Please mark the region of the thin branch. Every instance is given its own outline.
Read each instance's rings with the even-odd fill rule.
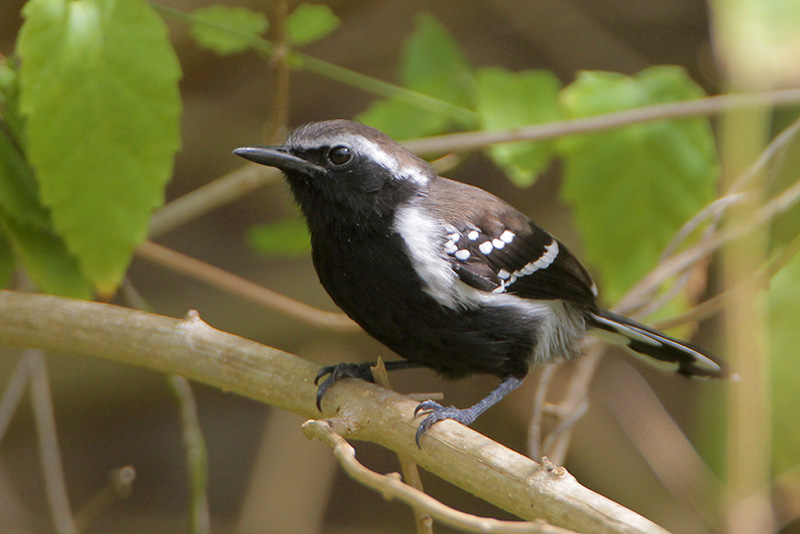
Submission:
[[[190,503],[189,530],[190,534],[207,534],[210,529],[210,516],[208,506],[207,490],[208,466],[205,442],[201,431],[195,398],[189,382],[183,377],[172,374],[167,376],[171,390],[175,394],[180,413],[182,435],[184,443]],[[129,279],[125,278],[120,291],[126,304],[132,308],[140,310],[147,310],[148,306]]]
[[[719,499],[723,489],[723,485],[705,463],[682,431],[662,405],[658,397],[646,381],[626,361],[618,360],[611,364],[611,369],[603,368],[598,377],[602,384],[599,389],[601,397],[619,423],[625,433],[667,489],[685,506],[700,516],[709,527],[713,526],[720,504]]]
[[[271,88],[270,92],[271,102],[269,106],[270,114],[266,124],[267,133],[266,137],[268,145],[279,144],[285,136],[288,120],[290,85],[290,72],[287,57],[290,51],[289,45],[287,41],[287,26],[288,0],[279,0],[273,3],[270,18],[270,28],[272,39],[272,48],[273,52],[270,58]]]
[[[669,329],[690,322],[702,320],[720,311],[728,299],[737,297],[747,287],[753,285],[766,287],[773,276],[782,270],[800,251],[800,234],[783,248],[777,256],[770,261],[768,265],[760,270],[748,281],[733,287],[698,304],[686,311],[659,322],[655,325],[661,329]]]
[[[588,406],[589,385],[595,370],[605,350],[602,344],[595,340],[589,340],[584,343],[587,348],[584,355],[574,363],[575,367],[564,397],[560,403],[559,422],[543,442],[541,449],[543,454],[550,458],[556,465],[564,464],[573,426],[585,412]]]
[[[1,443],[11,421],[24,396],[30,373],[30,367],[28,363],[27,358],[23,356],[17,363],[0,401],[0,443]]]
[[[714,226],[700,243],[670,257],[663,257],[657,266],[622,298],[615,309],[626,314],[639,309],[664,281],[687,270],[708,258],[710,254],[725,244],[771,222],[775,217],[800,202],[800,179],[761,208],[749,224],[733,228],[719,229]],[[674,251],[689,234],[705,220],[712,217],[718,218],[731,206],[736,204],[748,196],[740,190],[745,188],[777,158],[800,131],[800,119],[774,138],[754,163],[735,181],[730,193],[713,202],[689,221],[673,240],[669,248]],[[584,357],[576,366],[576,371],[569,384],[567,393],[558,414],[562,421],[566,418],[570,424],[562,425],[569,429],[574,422],[575,416],[588,400],[588,386],[600,357],[593,353]],[[723,302],[740,292],[741,287],[734,287],[722,294],[718,295],[680,315],[658,324],[658,328],[666,328],[706,317],[720,309]],[[764,284],[790,260],[800,250],[800,235],[773,261],[753,279],[751,283]],[[562,424],[547,439],[543,452],[557,463],[563,460],[569,442],[570,432],[564,432],[559,436]]]
[[[386,499],[395,499],[405,503],[414,508],[453,528],[466,532],[508,534],[524,533],[535,534],[577,534],[573,531],[550,525],[540,520],[533,522],[503,521],[464,513],[449,507],[419,490],[402,482],[397,474],[381,475],[367,468],[356,460],[354,448],[333,428],[338,423],[334,420],[309,420],[301,427],[308,438],[320,440],[331,447],[335,456],[346,474],[363,485],[378,492]]]
[[[800,88],[792,88],[758,93],[721,95],[691,100],[648,106],[588,117],[542,124],[538,124],[503,130],[465,132],[404,141],[403,145],[410,150],[421,155],[478,150],[494,144],[524,141],[539,141],[577,134],[591,133],[649,121],[715,115],[727,110],[741,108],[794,105],[800,102]]]
[[[698,227],[703,221],[712,218],[718,221],[727,209],[749,197],[744,190],[752,184],[756,177],[764,173],[770,165],[784,153],[788,146],[800,132],[800,119],[798,119],[772,140],[759,155],[755,162],[734,181],[727,193],[710,204],[687,222],[668,246],[656,269],[679,258],[682,254],[672,254],[688,236],[694,228]],[[679,264],[672,274],[667,273],[656,276],[653,272],[636,284],[618,304],[619,309],[628,310],[635,307],[635,301],[640,301],[653,292],[664,280],[687,267]],[[761,211],[765,223],[798,202],[797,189],[800,180],[779,195],[781,199],[773,207],[763,206]],[[724,241],[717,242],[709,237],[694,247],[696,252],[704,247],[712,247],[706,254],[722,245]],[[739,236],[729,236],[729,240]],[[716,223],[711,229],[716,230]],[[772,201],[778,201],[777,197]]]
[[[352,332],[359,331],[359,327],[344,314],[321,310],[292,299],[224,270],[148,241],[139,246],[136,251],[136,255],[155,263],[199,280],[270,309],[278,311],[290,317],[311,325],[341,332]]]
[[[190,499],[189,532],[193,534],[206,534],[210,532],[210,516],[207,493],[208,465],[205,443],[200,426],[195,398],[189,381],[182,377],[174,374],[169,376],[169,381],[172,389],[177,398],[180,409],[182,434],[185,448],[186,465],[190,487]]]
[[[542,427],[545,410],[547,405],[546,401],[549,385],[555,373],[560,366],[555,363],[548,363],[541,371],[538,382],[531,412],[531,418],[528,427],[528,456],[537,461],[541,459],[542,455]]]
[[[287,56],[293,67],[302,68],[308,71],[382,97],[391,98],[431,112],[451,117],[467,124],[477,119],[477,113],[468,109],[401,86],[395,85],[295,51],[289,51]],[[209,21],[197,19],[194,14],[150,1],[152,7],[164,15],[180,21],[200,24],[235,35],[242,36],[236,29]],[[270,58],[275,54],[275,48],[271,42],[259,37],[253,37],[250,43],[250,47],[265,57]]]
[[[136,475],[134,468],[130,466],[126,466],[121,468],[112,470],[109,476],[109,480],[107,485],[76,512],[75,517],[75,522],[79,532],[85,532],[94,520],[115,503],[130,496]]]
[[[160,236],[207,213],[230,203],[264,186],[281,180],[282,174],[276,169],[255,164],[249,163],[220,177],[168,203],[156,211],[151,218],[148,235],[152,238]]]
[[[403,477],[407,484],[420,492],[424,492],[424,490],[418,468],[411,458],[398,453],[398,457]],[[418,534],[433,534],[432,521],[432,517],[426,511],[415,507],[413,507],[416,530]],[[376,384],[388,389],[393,389],[390,383],[389,376],[383,361],[379,356],[376,365],[371,367],[372,373]]]
[[[319,365],[269,347],[213,329],[191,313],[183,321],[102,303],[81,301],[52,296],[0,291],[0,345],[31,347],[104,358],[180,375],[296,413],[308,418],[318,416],[314,401],[316,389],[312,379]],[[615,533],[666,533],[663,529],[631,511],[582,486],[563,469],[549,469],[453,421],[442,421],[428,432],[422,449],[417,448],[414,437],[418,423],[412,412],[418,403],[407,397],[360,380],[344,380],[328,391],[323,403],[324,415],[333,416],[333,408],[338,408],[337,418],[344,422],[351,438],[373,442],[410,457],[420,466],[461,488],[526,520],[541,518],[568,529],[606,534]]]
[[[34,348],[26,353],[25,358],[30,369],[31,398],[38,437],[42,467],[47,497],[56,531],[60,534],[77,534],[77,529],[71,511],[58,442],[52,399],[45,361],[42,351]]]

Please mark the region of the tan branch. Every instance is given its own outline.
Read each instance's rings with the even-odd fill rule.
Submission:
[[[152,242],[148,241],[137,247],[136,255],[162,266],[199,280],[270,309],[275,310],[307,324],[343,332],[355,332],[361,328],[344,314],[321,310],[285,296],[224,270]]]
[[[791,105],[800,102],[800,88],[792,88],[761,93],[743,94],[728,94],[699,99],[648,106],[594,116],[496,131],[479,131],[458,133],[405,141],[403,145],[410,150],[421,155],[438,154],[482,149],[490,145],[522,141],[540,141],[569,135],[596,132],[629,125],[656,120],[715,115],[729,109],[766,106],[771,105],[776,106]]]
[[[395,499],[405,503],[414,508],[453,528],[466,532],[483,533],[494,533],[567,534],[575,534],[574,531],[552,526],[541,521],[533,522],[504,521],[471,515],[451,508],[402,481],[397,473],[382,475],[367,468],[356,460],[354,448],[333,428],[338,422],[334,420],[310,420],[303,424],[303,430],[307,437],[320,440],[327,444],[333,449],[333,453],[347,475],[367,487],[374,490],[389,500]]]
[[[281,351],[211,328],[193,312],[180,320],[101,303],[80,301],[45,295],[0,291],[0,345],[35,348],[92,356],[174,373],[311,418],[319,416],[314,405],[316,388],[313,381],[318,365]],[[423,439],[421,450],[413,440],[419,420],[412,416],[416,402],[405,396],[359,380],[344,380],[329,391],[323,404],[324,415],[333,416],[335,410],[345,429],[338,432],[349,438],[374,442],[408,457],[423,468],[529,522],[539,518],[568,529],[598,533],[666,533],[663,529],[633,512],[584,487],[563,469],[549,469],[457,423],[448,420],[435,425]]]

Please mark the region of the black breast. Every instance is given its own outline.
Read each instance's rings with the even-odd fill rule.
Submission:
[[[495,306],[461,310],[455,310],[442,306],[422,290],[421,282],[404,251],[405,244],[400,236],[390,230],[378,231],[345,240],[336,240],[336,246],[323,228],[312,232],[313,261],[321,282],[336,304],[372,336],[403,357],[434,369],[449,377],[459,377],[477,373],[523,377],[528,372],[529,358],[533,348],[535,327],[516,308]]]

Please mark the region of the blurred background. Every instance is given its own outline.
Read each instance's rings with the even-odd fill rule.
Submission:
[[[712,52],[708,6],[701,0],[573,0],[569,1],[481,0],[418,1],[334,0],[328,3],[342,24],[333,34],[303,50],[307,54],[379,79],[396,82],[403,42],[412,33],[418,12],[431,12],[454,36],[469,60],[475,66],[499,65],[512,70],[551,69],[566,85],[585,69],[634,74],[651,65],[679,64],[710,93],[724,92]],[[414,527],[410,510],[356,484],[341,473],[324,444],[307,442],[300,432],[301,418],[195,383],[200,421],[208,448],[210,509],[213,533],[411,532]],[[186,531],[188,498],[178,407],[164,375],[105,361],[65,355],[47,357],[66,480],[73,509],[79,510],[106,486],[109,471],[131,465],[137,474],[131,495],[100,513],[85,532],[157,534]],[[583,484],[677,533],[716,532],[715,522],[690,497],[672,492],[643,457],[642,447],[683,446],[667,433],[641,435],[637,420],[657,420],[665,409],[709,463],[697,480],[683,481],[696,491],[720,475],[724,463],[720,443],[723,388],[653,371],[615,352],[603,360],[592,386],[588,411],[575,428],[564,466]],[[169,20],[171,35],[182,65],[183,139],[166,197],[173,200],[243,165],[231,152],[232,148],[265,141],[271,83],[268,64],[253,52],[222,57],[196,47],[183,24]],[[362,333],[340,334],[310,327],[146,261],[134,259],[129,278],[154,311],[177,318],[194,308],[210,325],[324,364],[393,357],[385,348]],[[277,182],[159,237],[157,242],[317,307],[336,310],[318,283],[309,256],[266,260],[249,247],[244,237],[250,226],[295,216],[286,185]],[[0,533],[52,532],[31,411],[26,404],[16,415],[0,448]],[[516,188],[483,154],[470,154],[448,175],[492,191],[538,221],[581,256],[581,245],[572,226],[570,210],[558,199],[560,168],[552,166],[531,188]],[[311,73],[292,71],[288,120],[290,128],[312,120],[353,117],[367,108],[374,96]],[[523,387],[474,424],[475,429],[516,450],[526,452],[527,426],[537,379],[533,372]],[[455,383],[445,383],[429,371],[394,373],[392,386],[400,392],[443,391],[447,404],[470,405],[496,384],[494,378],[478,377]],[[426,490],[447,504],[471,513],[511,519],[507,514],[423,472]],[[10,54],[21,22],[22,0],[0,2],[0,54]],[[359,460],[380,473],[400,470],[395,456],[377,446],[356,442]],[[719,321],[705,321],[693,341],[720,353]],[[2,349],[0,381],[14,369],[13,351]],[[187,11],[212,2],[164,0],[163,4]],[[550,398],[560,399],[567,369],[554,378]],[[268,2],[237,0],[235,4],[269,12]],[[642,387],[618,390],[619,378]],[[787,525],[783,532],[800,532],[800,525]],[[696,475],[692,463],[677,468]]]

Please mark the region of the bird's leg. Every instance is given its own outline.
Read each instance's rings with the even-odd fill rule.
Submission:
[[[451,419],[468,426],[477,419],[480,415],[522,384],[523,378],[509,377],[504,379],[491,393],[474,405],[465,409],[459,409],[453,406],[443,406],[432,400],[424,401],[417,406],[414,412],[415,417],[420,411],[429,414],[420,424],[416,433],[416,443],[419,448],[422,435],[434,424],[442,420]]]
[[[377,362],[350,363],[340,362],[339,364],[322,367],[313,380],[315,384],[319,384],[316,396],[316,405],[319,411],[321,411],[321,401],[327,391],[338,381],[343,378],[358,378],[370,382],[374,382],[374,378],[372,374],[371,367],[375,366]],[[387,371],[415,368],[420,366],[418,363],[407,360],[397,360],[384,362],[385,367]],[[320,379],[326,375],[329,375],[320,385],[319,383]]]

